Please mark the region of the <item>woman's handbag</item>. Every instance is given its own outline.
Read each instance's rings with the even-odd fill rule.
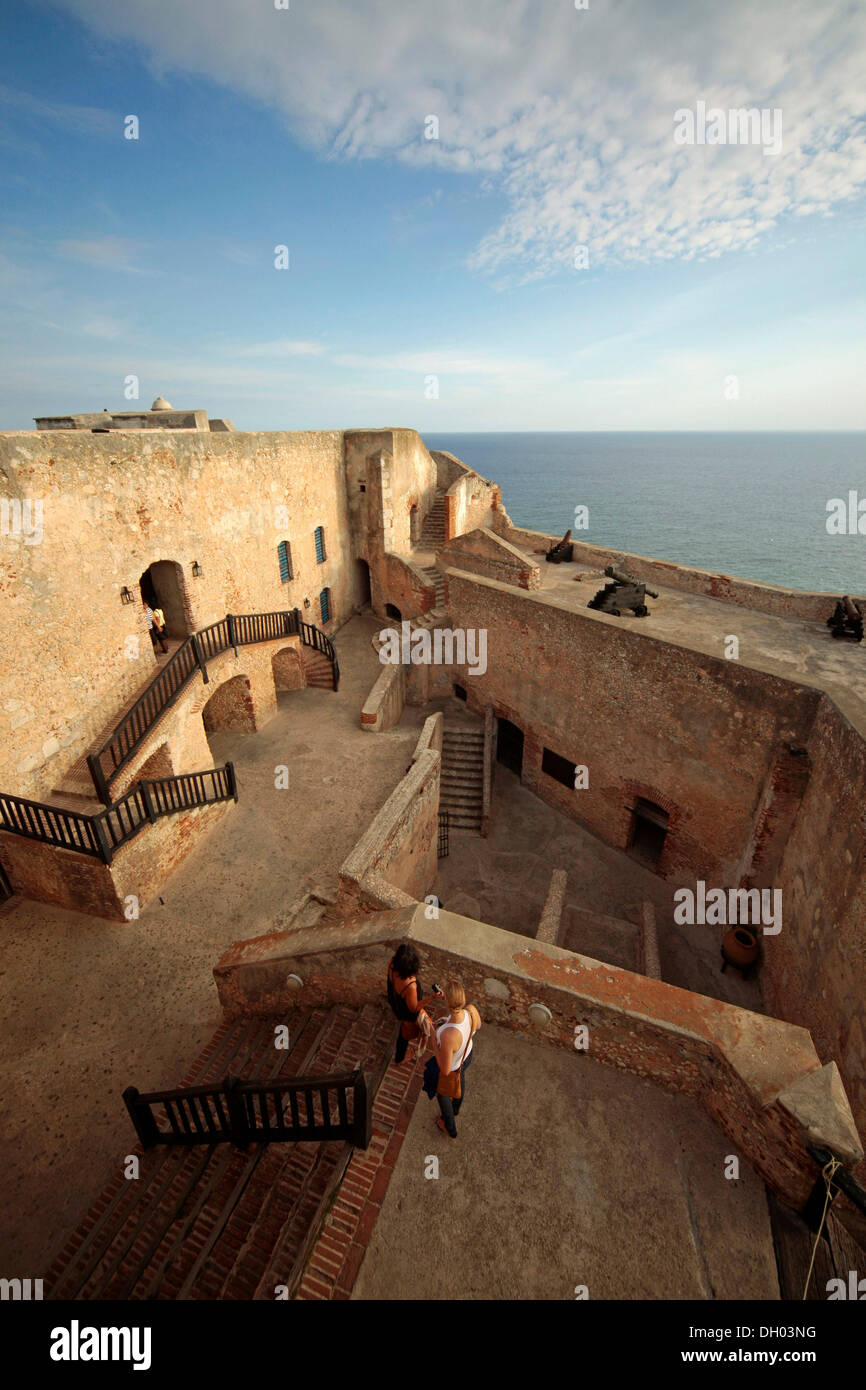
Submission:
[[[441,1095],[453,1101],[461,1099],[462,1093],[461,1071],[468,1054],[468,1049],[474,1032],[473,1021],[470,1014],[470,1030],[459,1066],[444,1075],[440,1072],[436,1095]]]

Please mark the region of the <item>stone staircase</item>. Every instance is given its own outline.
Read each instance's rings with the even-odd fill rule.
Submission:
[[[423,523],[419,548],[426,550],[438,550],[445,542],[445,493],[444,489],[437,487],[433,504]]]
[[[315,648],[302,646],[301,650],[305,681],[305,686],[325,689],[333,691],[334,687],[332,663],[329,658]]]
[[[445,580],[443,575],[434,565],[421,565],[419,567],[435,590],[435,608],[438,610],[444,610],[445,598]]]
[[[351,1143],[340,1142],[251,1144],[245,1151],[229,1143],[189,1146],[161,1145],[145,1153],[130,1144],[126,1152],[140,1155],[140,1178],[127,1181],[119,1157],[114,1177],[51,1267],[45,1285],[47,1298],[90,1300],[274,1299],[282,1285],[294,1297],[325,1217],[354,1151]],[[328,1075],[363,1066],[374,1098],[388,1069],[397,1026],[387,1006],[372,1004],[300,1011],[291,1018],[246,1018],[223,1024],[185,1079],[184,1086],[218,1082],[228,1073],[243,1078],[266,1079]],[[289,1023],[291,1049],[274,1048],[275,1024]]]
[[[449,723],[446,719],[443,736],[440,801],[440,810],[448,811],[450,827],[480,830],[483,804],[483,769],[484,735],[482,722],[467,720]]]

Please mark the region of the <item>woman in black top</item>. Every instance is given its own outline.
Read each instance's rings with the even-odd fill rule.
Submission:
[[[432,994],[425,999],[420,999],[420,985],[417,979],[419,961],[417,953],[412,946],[404,943],[398,948],[388,966],[387,986],[388,998],[392,1011],[401,1023],[400,1033],[396,1041],[395,1062],[398,1066],[405,1058],[409,1042],[413,1039],[421,1036],[422,1028],[419,1021],[426,1007],[442,991],[435,987]]]

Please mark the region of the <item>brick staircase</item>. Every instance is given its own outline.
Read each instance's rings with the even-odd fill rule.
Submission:
[[[305,680],[305,686],[325,689],[333,691],[334,687],[333,670],[332,664],[328,657],[314,648],[303,646],[301,650]]]
[[[467,719],[445,724],[443,738],[440,803],[440,810],[448,811],[450,826],[461,829],[479,829],[481,825],[483,802],[483,771],[484,737],[482,721]]]
[[[434,566],[423,565],[419,567],[427,578],[429,583],[435,588],[435,608],[443,611],[445,602],[445,579],[441,572]]]
[[[120,1158],[114,1177],[51,1267],[45,1285],[50,1299],[107,1300],[274,1299],[281,1285],[294,1297],[326,1215],[354,1152],[350,1142],[252,1144],[245,1151],[229,1143],[188,1147],[160,1146],[145,1153],[131,1144],[126,1152],[140,1155],[140,1178],[125,1180]],[[218,1081],[228,1073],[243,1078],[321,1076],[364,1066],[374,1098],[380,1088],[392,1053],[397,1025],[386,1005],[301,1010],[294,1017],[242,1019],[223,1024],[184,1081],[185,1086]],[[291,1047],[283,1051],[274,1047],[275,1024],[289,1023]]]
[[[419,548],[426,550],[436,550],[444,544],[445,538],[445,494],[444,489],[437,487],[434,502],[423,523]]]

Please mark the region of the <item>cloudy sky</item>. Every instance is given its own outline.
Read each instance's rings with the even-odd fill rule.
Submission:
[[[402,424],[424,429],[860,429],[864,421],[864,241],[866,5],[833,0],[590,0],[583,10],[567,0],[313,0],[162,0],[21,0],[0,19],[0,316],[0,426],[26,429],[35,414],[124,407],[124,381],[136,375],[145,406],[159,392],[178,405],[230,416],[240,428],[315,428]],[[677,111],[757,108],[782,136],[778,153],[761,143],[677,143]],[[275,267],[275,247],[288,246],[288,269]],[[138,118],[138,139],[125,139],[129,115]]]

